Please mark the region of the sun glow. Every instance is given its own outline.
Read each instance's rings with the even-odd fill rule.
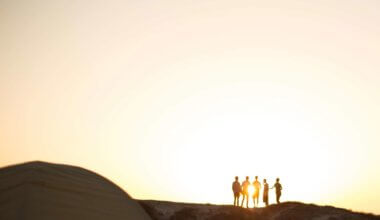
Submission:
[[[271,187],[275,183],[275,179],[279,177],[284,188],[282,200],[300,200],[308,202],[308,198],[323,199],[324,186],[327,184],[329,169],[332,169],[328,162],[321,163],[319,159],[324,158],[328,161],[329,149],[325,147],[329,136],[315,136],[314,133],[322,133],[319,129],[324,121],[314,117],[309,117],[306,113],[306,109],[298,103],[304,98],[294,90],[274,85],[266,85],[262,88],[268,96],[276,96],[273,91],[280,90],[286,95],[283,99],[273,100],[258,98],[259,108],[246,102],[249,98],[246,94],[251,88],[242,83],[234,86],[214,88],[196,93],[176,105],[171,107],[170,114],[164,115],[147,129],[145,139],[151,145],[159,145],[151,155],[144,155],[144,159],[153,161],[159,158],[161,167],[170,175],[176,176],[177,181],[167,188],[173,188],[177,185],[187,186],[183,193],[177,194],[180,198],[185,198],[189,201],[226,203],[230,203],[230,193],[229,188],[234,176],[238,176],[241,183],[248,175],[251,179],[258,174],[260,183],[265,177]],[[210,189],[204,189],[202,181],[196,181],[188,184],[188,175],[196,170],[198,180],[214,181],[223,184],[216,184]],[[319,178],[320,186],[315,186],[317,190],[310,192],[309,188],[311,183],[306,185],[299,181],[301,171],[304,178],[313,179],[316,174]],[[238,93],[240,98],[231,100],[227,99],[214,100],[220,94],[228,94],[229,90]],[[275,201],[275,191],[269,191],[270,201]],[[193,118],[187,118],[189,108]],[[250,188],[250,196],[254,194],[254,189]],[[304,170],[298,169],[301,164]],[[312,157],[298,155],[314,155]]]
[[[255,192],[255,188],[251,185],[248,187],[248,191],[249,197],[252,197]]]

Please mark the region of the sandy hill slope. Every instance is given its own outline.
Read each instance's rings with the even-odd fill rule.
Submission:
[[[369,214],[356,213],[348,210],[326,206],[319,206],[311,204],[306,204],[295,202],[288,202],[277,205],[272,205],[266,208],[247,209],[224,205],[191,204],[146,200],[141,200],[140,203],[143,207],[151,216],[153,220],[375,220],[379,220],[380,216]]]
[[[59,220],[63,219],[68,220],[128,220],[149,220],[150,218],[137,202],[122,190],[110,181],[95,173],[78,167],[40,162],[31,162],[27,163],[6,167],[0,169],[0,220]]]

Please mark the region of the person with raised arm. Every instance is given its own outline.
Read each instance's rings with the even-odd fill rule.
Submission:
[[[281,180],[278,178],[277,177],[276,182],[272,188],[271,186],[271,190],[273,188],[275,188],[276,192],[276,201],[278,205],[280,203],[280,199],[282,191],[282,186],[279,181]]]

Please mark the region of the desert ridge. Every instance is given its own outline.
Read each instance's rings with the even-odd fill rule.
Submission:
[[[119,187],[105,178],[91,171],[79,167],[36,161],[0,168],[0,220],[88,220],[187,220],[191,219],[198,220],[287,220],[291,219],[300,220],[379,220],[380,216],[352,211],[328,206],[319,206],[312,204],[305,204],[298,202],[286,202],[269,206],[264,208],[244,208],[227,205],[196,204],[148,200],[135,200]]]
[[[306,204],[298,202],[286,202],[279,204],[275,204],[260,208],[249,208],[235,207],[231,205],[196,204],[188,203],[182,203],[165,201],[141,200],[139,202],[152,218],[156,220],[186,220],[190,219],[203,220],[379,220],[380,216],[366,213],[355,212],[345,209],[337,208],[330,206],[320,206],[313,204]]]

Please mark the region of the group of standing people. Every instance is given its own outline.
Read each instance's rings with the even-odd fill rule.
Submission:
[[[257,207],[259,203],[259,196],[261,187],[261,183],[258,180],[258,176],[255,176],[255,181],[251,184],[249,180],[249,177],[247,176],[245,181],[243,181],[241,185],[237,176],[236,176],[234,181],[232,185],[232,189],[234,194],[234,206],[239,206],[239,199],[241,194],[243,196],[241,204],[242,208],[244,204],[244,201],[246,201],[246,206],[248,209],[249,195],[249,190],[251,186],[253,190],[253,201],[254,207]],[[263,187],[264,185],[263,194],[263,201],[267,207],[269,204],[269,189],[271,189],[275,188],[276,192],[276,199],[277,203],[280,203],[281,192],[282,190],[282,186],[279,181],[281,180],[277,177],[276,182],[273,186],[274,187],[269,188],[269,184],[267,182],[265,178],[263,181]]]

